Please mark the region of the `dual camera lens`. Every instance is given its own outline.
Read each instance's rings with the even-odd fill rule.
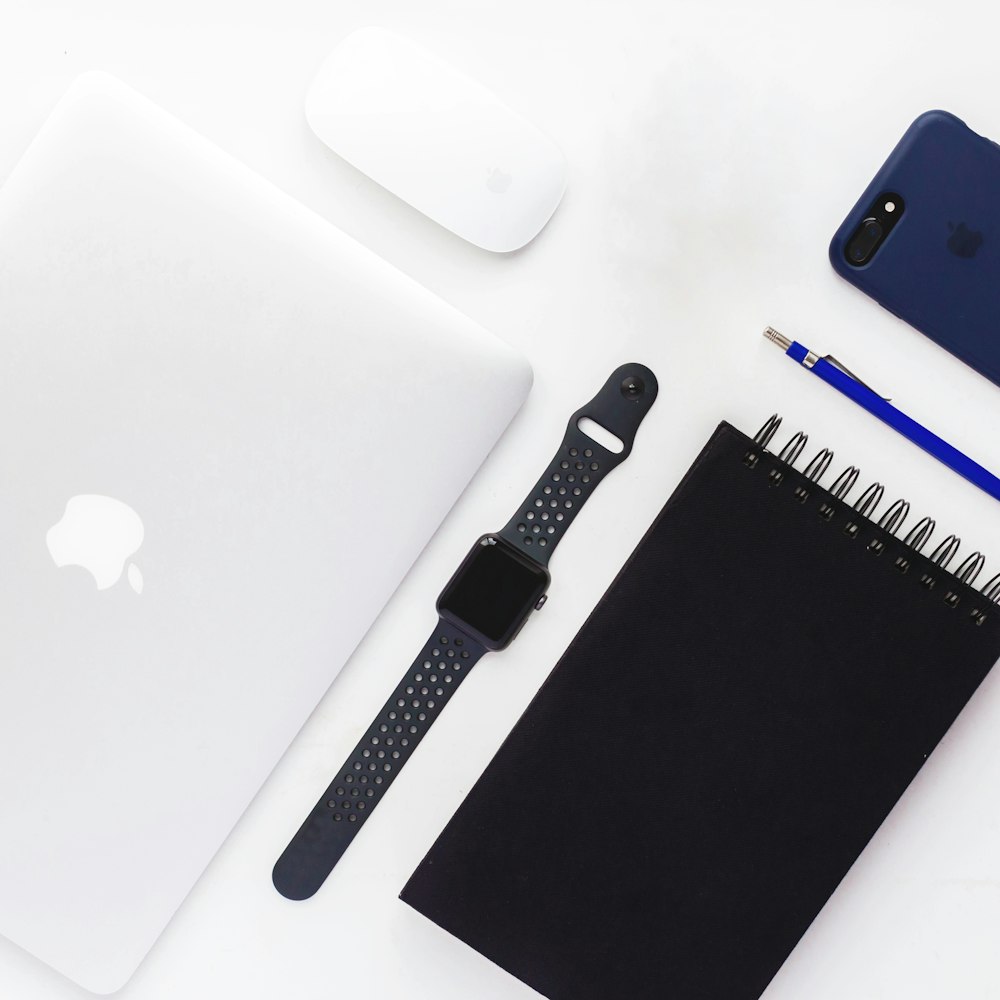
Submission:
[[[849,246],[849,258],[854,262],[859,264],[864,262],[870,257],[873,250],[881,240],[883,236],[883,230],[876,218],[868,217],[862,223],[858,232],[852,240]]]
[[[859,267],[869,262],[897,223],[903,212],[903,200],[895,193],[883,193],[874,203],[847,243],[845,250],[846,261],[853,266]]]

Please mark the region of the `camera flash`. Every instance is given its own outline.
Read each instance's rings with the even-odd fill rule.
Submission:
[[[890,200],[884,204],[884,208],[887,213],[891,213],[895,211],[896,206],[894,202]]]

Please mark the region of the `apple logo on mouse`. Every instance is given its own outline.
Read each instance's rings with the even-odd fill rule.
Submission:
[[[981,232],[969,229],[964,222],[960,222],[956,225],[949,221],[948,226],[951,231],[947,244],[948,249],[958,257],[967,258],[973,258],[983,243],[983,237]]]
[[[71,566],[83,568],[93,576],[99,591],[111,588],[120,580],[126,561],[138,551],[144,539],[144,527],[139,515],[127,504],[112,497],[97,495],[76,495],[67,502],[62,518],[47,531],[46,542],[50,554],[57,568]],[[142,571],[133,563],[129,563],[127,578],[131,587],[138,595],[143,591]]]
[[[512,179],[512,175],[497,167],[494,167],[487,171],[487,178],[486,183],[487,187],[492,193],[500,195],[505,194],[511,185]]]

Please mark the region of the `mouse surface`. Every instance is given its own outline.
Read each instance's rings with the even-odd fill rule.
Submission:
[[[566,163],[561,151],[538,128],[501,102],[491,91],[411,40],[380,28],[366,28],[353,32],[330,54],[306,96],[306,115],[311,128],[324,143],[365,174],[447,229],[483,249],[500,252],[515,251],[535,237],[552,215],[566,187]]]

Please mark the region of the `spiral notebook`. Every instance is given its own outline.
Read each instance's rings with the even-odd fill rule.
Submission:
[[[954,536],[937,541],[934,521],[912,517],[905,501],[890,503],[879,485],[862,490],[857,468],[833,478],[832,453],[823,449],[798,472],[807,439],[796,434],[776,456],[766,449],[779,423],[775,417],[753,438],[721,423],[483,775],[403,890],[401,899],[552,1000],[754,1000],[758,998],[1000,655],[1000,576],[975,589],[985,561],[977,552],[961,559]]]

